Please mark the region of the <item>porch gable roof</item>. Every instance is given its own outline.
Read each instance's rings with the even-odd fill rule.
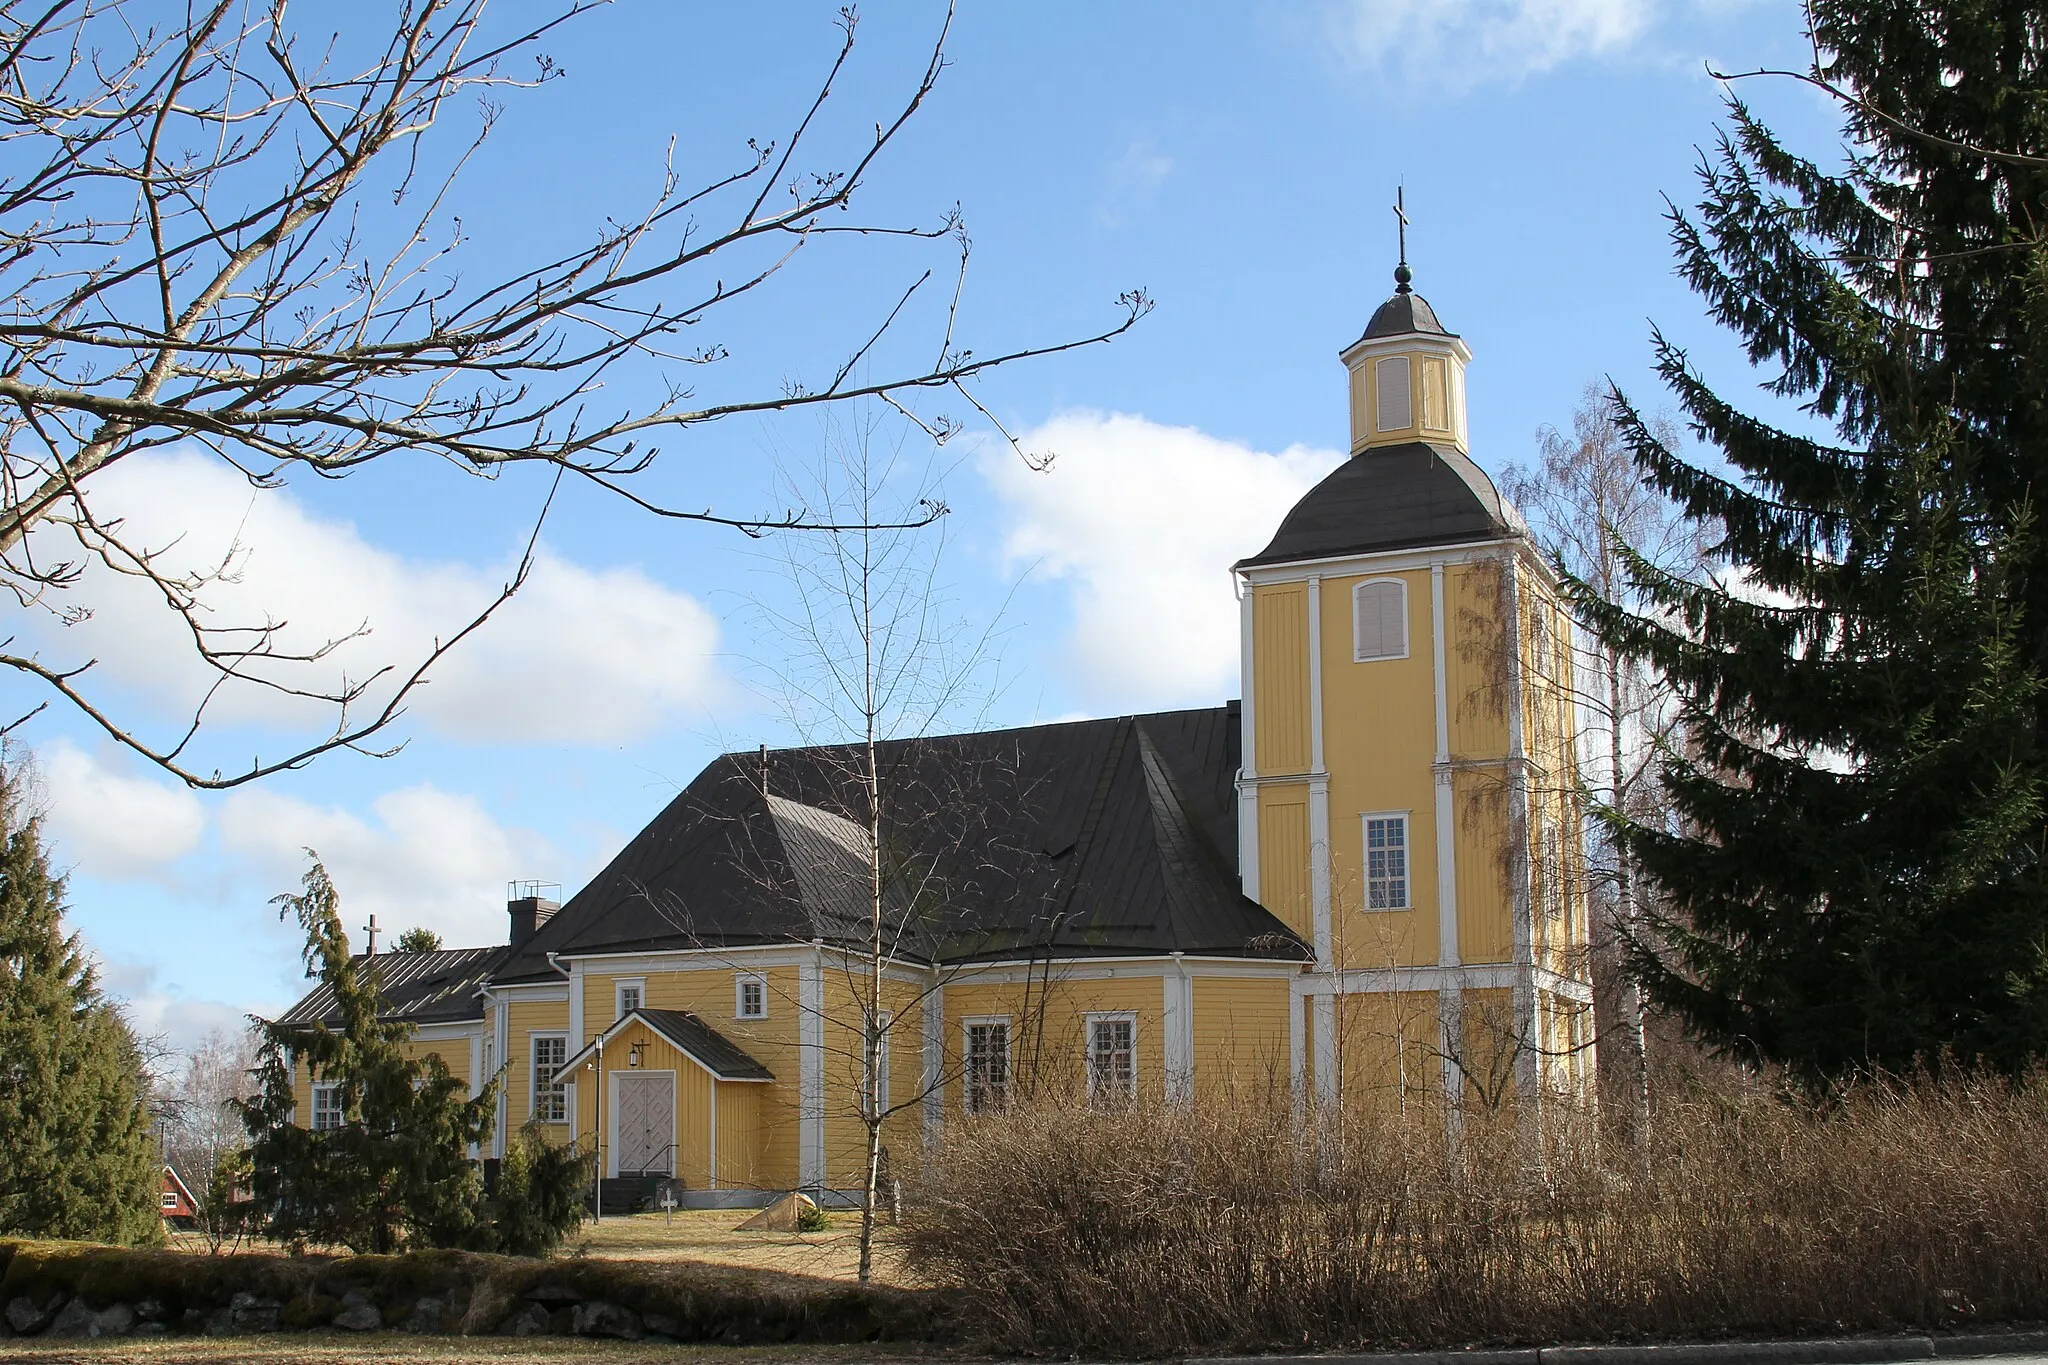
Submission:
[[[771,1071],[740,1047],[702,1021],[697,1015],[686,1011],[638,1008],[629,1011],[580,1051],[566,1060],[558,1070],[564,1075],[581,1066],[636,1021],[687,1056],[719,1081],[766,1082],[775,1080]]]

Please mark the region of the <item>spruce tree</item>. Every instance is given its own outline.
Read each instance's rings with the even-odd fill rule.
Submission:
[[[1726,571],[1702,585],[1631,565],[1650,605],[1636,612],[1575,586],[1597,635],[1663,671],[1679,693],[1685,739],[1663,764],[1676,818],[1658,825],[1606,814],[1663,897],[1663,911],[1636,959],[1651,995],[1712,1045],[1755,1060],[1781,1062],[1815,1085],[1855,1072],[1963,1062],[2018,1070],[2048,1052],[2048,879],[2044,879],[2043,671],[2048,665],[2048,575],[2032,503],[2048,454],[2048,38],[2036,6],[2005,0],[1815,0],[1808,10],[1818,81],[1845,109],[1847,155],[1832,167],[1793,153],[1739,99],[1729,101],[1730,128],[1702,166],[1698,215],[1672,214],[1680,271],[1811,424],[1795,431],[1754,418],[1721,397],[1661,334],[1657,365],[1700,437],[1726,458],[1732,478],[1685,462],[1617,391],[1614,405],[1641,470],[1712,534]]]
[[[10,768],[0,773],[0,996],[0,1234],[137,1243],[161,1240],[161,1171],[147,1103],[147,1088],[137,1042],[116,1007],[103,996],[77,935],[64,933],[64,881],[50,872],[37,819],[19,819],[17,777]]]
[[[305,963],[331,992],[338,1027],[262,1024],[257,1096],[236,1102],[252,1140],[249,1155],[255,1206],[269,1211],[268,1235],[293,1244],[341,1245],[360,1253],[388,1253],[408,1247],[461,1247],[536,1255],[553,1248],[579,1221],[589,1162],[575,1149],[535,1151],[538,1135],[529,1134],[513,1147],[512,1172],[495,1201],[488,1198],[470,1151],[491,1139],[500,1080],[493,1078],[474,1096],[432,1051],[411,1055],[412,1024],[379,1016],[378,958],[352,958],[340,918],[338,893],[316,857],[304,876],[300,894],[276,897],[282,915],[294,917],[306,936]],[[338,1086],[340,1126],[317,1132],[296,1122],[294,1077],[299,1073]]]

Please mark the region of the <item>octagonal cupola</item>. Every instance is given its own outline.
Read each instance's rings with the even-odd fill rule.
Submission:
[[[1472,355],[1462,340],[1442,327],[1429,303],[1411,290],[1412,273],[1404,260],[1395,270],[1396,292],[1376,310],[1362,336],[1340,354],[1350,374],[1351,453],[1417,441],[1450,445],[1468,454],[1465,406],[1465,369]]]

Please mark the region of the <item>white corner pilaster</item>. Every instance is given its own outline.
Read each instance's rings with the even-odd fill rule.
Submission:
[[[923,1099],[923,1130],[927,1144],[936,1141],[944,1116],[945,1036],[944,986],[937,983],[926,994],[922,1007]]]
[[[571,1038],[570,1053],[578,1052],[588,1044],[585,1010],[585,985],[584,964],[579,960],[571,962],[569,980],[569,1027]]]
[[[1300,990],[1291,987],[1289,993],[1289,1016],[1288,1045],[1290,1095],[1295,1114],[1299,1117],[1306,1103],[1305,1076],[1306,1044],[1307,1038],[1306,997]]]
[[[1240,745],[1241,759],[1237,783],[1238,805],[1238,847],[1241,888],[1245,897],[1258,902],[1260,894],[1257,779],[1254,719],[1255,686],[1254,631],[1254,592],[1249,580],[1233,577],[1239,593],[1241,649]]]
[[[1462,989],[1458,971],[1462,963],[1457,888],[1454,772],[1450,740],[1445,587],[1445,565],[1440,561],[1431,564],[1431,609],[1434,694],[1434,834],[1439,943],[1438,964],[1442,971],[1437,1003],[1442,1040],[1442,1083],[1449,1121],[1455,1122],[1455,1111],[1463,1096],[1463,1079],[1456,1059],[1462,1055]]]
[[[1181,953],[1175,952],[1163,978],[1162,1031],[1161,1049],[1165,1099],[1172,1104],[1187,1104],[1193,1097],[1193,1011],[1191,982]]]
[[[822,953],[815,951],[798,968],[799,1048],[799,1187],[807,1189],[822,1189],[825,1181],[825,1141],[824,1014]]]
[[[1525,1116],[1533,1117],[1541,1100],[1540,1037],[1537,1018],[1534,979],[1529,793],[1524,728],[1525,693],[1522,661],[1518,547],[1512,541],[1502,552],[1507,641],[1508,767],[1510,886],[1512,898],[1512,950],[1514,967],[1513,1006],[1517,1053],[1514,1079]]]
[[[1318,1105],[1327,1107],[1335,1104],[1339,1085],[1335,996],[1326,993],[1313,996],[1311,1005],[1314,1033],[1314,1083]]]

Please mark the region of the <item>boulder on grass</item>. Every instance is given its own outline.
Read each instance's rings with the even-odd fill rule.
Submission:
[[[783,1196],[740,1224],[735,1231],[796,1232],[800,1218],[805,1210],[814,1210],[817,1206],[810,1198],[800,1192],[793,1192]]]

